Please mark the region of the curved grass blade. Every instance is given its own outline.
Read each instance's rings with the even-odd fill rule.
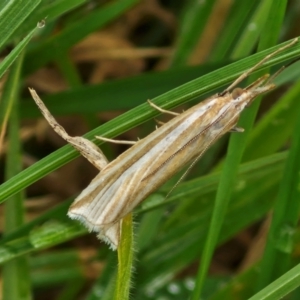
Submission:
[[[4,45],[17,28],[21,25],[28,16],[42,0],[34,0],[30,1],[24,0],[10,0],[12,1],[7,1],[5,6],[0,10],[0,33],[1,37],[0,42],[0,49]]]
[[[238,75],[239,75],[252,66],[263,57],[289,42],[280,45],[261,52],[252,56],[208,74],[172,90],[153,99],[156,104],[165,109],[169,109],[193,99],[215,88],[220,87],[229,82]],[[80,155],[68,144],[20,173],[0,186],[0,203],[6,200],[6,198],[24,188]],[[89,132],[85,137],[92,140],[95,144],[100,145],[101,143],[93,137],[97,135],[111,138],[144,122],[159,114],[145,103],[105,124]],[[300,53],[300,42],[294,46],[288,49],[264,65],[260,70],[272,65],[294,57]]]
[[[226,211],[232,192],[237,173],[238,167],[241,161],[247,138],[251,127],[252,127],[259,105],[259,101],[257,98],[249,110],[242,115],[239,123],[245,130],[245,134],[241,135],[232,135],[229,143],[227,155],[221,177],[221,180],[217,192],[215,201],[215,205],[207,238],[204,248],[201,260],[201,264],[198,271],[196,283],[191,299],[196,300],[200,298],[205,279],[207,275],[208,270],[215,248],[218,237],[220,233]],[[266,22],[265,27],[269,28],[270,24],[268,24],[273,17],[281,23],[284,12],[275,10],[276,5],[278,5],[281,0],[275,1],[269,1],[269,14],[266,15]],[[264,35],[262,34],[259,45],[259,49],[265,48],[271,44],[276,42],[274,39],[279,35],[279,31],[272,31],[272,34],[268,34]],[[251,77],[251,83],[255,79]]]

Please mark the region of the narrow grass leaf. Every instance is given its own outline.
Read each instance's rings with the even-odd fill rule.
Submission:
[[[13,37],[17,36],[18,37],[22,36],[35,26],[38,21],[46,18],[46,24],[56,19],[66,13],[69,12],[77,7],[86,3],[86,0],[62,0],[60,1],[53,1],[46,3],[45,1],[41,2],[35,10],[26,18],[26,22],[22,22],[22,26],[18,27],[16,31],[14,32]]]
[[[269,0],[265,0],[260,2],[257,6],[255,11],[249,21],[238,41],[234,48],[234,50],[231,55],[231,59],[236,59],[250,53],[253,49],[257,42],[266,21],[266,15],[269,11],[272,4]]]
[[[283,147],[287,140],[287,138],[291,136],[293,129],[297,120],[297,115],[300,105],[299,99],[300,89],[300,81],[288,90],[286,94],[276,103],[272,107],[257,124],[251,133],[247,142],[245,153],[243,157],[243,161],[247,161],[276,152],[278,150]]]
[[[212,54],[209,59],[213,61],[218,61],[225,58],[228,53],[229,53],[230,49],[234,49],[235,43],[244,28],[250,25],[248,21],[257,3],[253,1],[242,2],[240,1],[235,1],[231,8],[229,15],[225,24],[225,28],[222,30],[222,34],[220,35],[215,47],[212,50]]]
[[[7,155],[6,170],[5,169],[6,179],[8,179],[19,173],[22,169],[21,152],[21,147],[19,135],[20,124],[19,123],[18,98],[19,84],[23,55],[21,55],[13,66],[7,79],[2,97],[8,99],[9,121],[8,133],[10,142]],[[16,300],[21,299],[28,300],[32,298],[27,257],[21,257],[3,265],[3,298],[6,299]],[[23,194],[21,191],[9,199],[5,205],[4,211],[5,221],[5,234],[8,234],[23,224],[24,220],[24,199]]]
[[[125,300],[130,298],[131,279],[133,268],[133,251],[134,253],[133,236],[132,214],[125,216],[122,221],[121,238],[120,244],[118,248],[118,269],[116,285],[114,300]]]
[[[199,300],[209,266],[215,249],[216,244],[222,225],[226,211],[232,192],[238,169],[238,166],[242,158],[243,152],[248,134],[253,123],[260,102],[256,99],[256,105],[254,102],[251,108],[243,114],[239,123],[246,131],[241,135],[232,135],[229,143],[227,155],[223,169],[215,201],[215,207],[213,212],[211,221],[201,260],[201,264],[198,271],[196,283],[191,300]],[[277,12],[272,10],[271,3],[275,6],[276,1],[270,1],[270,12],[265,16],[267,20],[277,17]],[[266,48],[267,44],[264,40],[266,37],[262,35],[259,46],[259,49]],[[269,46],[275,42],[272,38],[276,35],[278,36],[280,32],[272,33],[272,37],[267,37]]]
[[[37,28],[34,28],[16,47],[10,52],[0,64],[0,79],[16,59],[24,49],[29,42],[33,36]]]
[[[274,208],[272,221],[268,236],[265,250],[262,262],[258,285],[259,290],[281,275],[289,268],[290,262],[290,256],[293,249],[294,237],[298,220],[298,215],[300,208],[300,193],[299,189],[300,179],[300,136],[299,132],[300,120],[300,109],[298,109],[297,122],[295,127],[291,146],[286,164],[283,178],[280,185],[280,189],[278,195]]]
[[[0,43],[0,50],[2,47],[18,27],[23,23],[26,18],[35,8],[42,0],[33,0],[29,1],[25,0],[12,0],[7,2],[5,6],[0,10],[0,32],[1,36]]]
[[[186,10],[184,15],[182,19],[181,26],[179,34],[175,53],[172,60],[172,65],[177,67],[181,65],[185,65],[189,56],[192,52],[202,34],[205,27],[207,23],[208,18],[217,0],[205,1],[192,0],[187,2]]]
[[[280,45],[267,50],[220,69],[176,88],[153,99],[155,103],[163,108],[168,109],[180,104],[184,103],[225,84],[231,81],[246,70],[267,55],[286,43]],[[8,197],[31,184],[54,170],[70,161],[80,155],[69,145],[67,145],[39,161],[0,186],[0,203],[4,201]],[[124,132],[152,118],[158,114],[145,103],[130,111],[120,116],[89,132],[84,136],[90,139],[99,146],[101,143],[93,137],[96,135],[104,136],[111,138]],[[285,51],[264,65],[264,68],[274,64],[296,56],[300,53],[300,42],[286,51]]]
[[[260,291],[249,299],[250,300],[269,300],[280,299],[287,295],[299,286],[300,276],[300,264],[299,264],[289,271]]]

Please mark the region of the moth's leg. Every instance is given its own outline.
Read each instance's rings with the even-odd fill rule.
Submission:
[[[51,114],[42,101],[39,97],[34,89],[28,88],[32,96],[45,118],[56,133],[69,143],[77,150],[87,159],[99,170],[103,169],[108,163],[107,159],[100,149],[95,144],[88,140],[82,137],[73,137],[69,136],[62,126],[58,124],[54,117]]]
[[[234,87],[247,77],[255,70],[262,65],[271,58],[284,50],[290,47],[298,42],[298,38],[295,38],[288,44],[282,47],[266,56],[260,61],[252,67],[242,74],[228,87],[220,94],[222,95],[226,94],[228,92]]]
[[[119,144],[124,144],[133,145],[137,142],[136,141],[132,141],[118,140],[111,139],[100,136],[95,136],[95,138],[96,138],[103,141]]]
[[[238,127],[234,127],[230,130],[228,131],[231,132],[235,132],[240,133],[244,132],[244,128]]]
[[[175,112],[163,109],[156,105],[152,102],[149,100],[146,101],[148,102],[150,106],[159,111],[162,113],[170,114],[176,116],[180,115],[180,114]]]
[[[159,125],[163,125],[166,123],[159,120],[155,119],[154,119],[157,124]]]

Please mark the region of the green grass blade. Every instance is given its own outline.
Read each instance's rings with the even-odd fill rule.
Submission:
[[[176,51],[173,58],[172,62],[173,66],[178,66],[186,64],[188,58],[192,52],[202,33],[207,23],[208,18],[213,7],[216,2],[215,0],[207,1],[200,2],[196,0],[191,0],[188,4],[181,24],[181,28],[179,33]]]
[[[245,27],[249,26],[248,20],[252,13],[257,3],[253,1],[242,2],[240,1],[235,1],[234,6],[233,4],[231,10],[224,28],[215,47],[214,47],[212,55],[210,56],[210,60],[214,61],[226,58],[230,50],[230,49],[234,49],[236,39],[237,39],[241,32]],[[248,54],[250,53],[250,48]]]
[[[77,296],[84,287],[85,281],[83,277],[78,276],[78,278],[75,278],[73,280],[69,280],[69,281],[64,289],[59,295],[56,299],[57,300],[71,300],[76,299]],[[70,268],[69,267],[68,271],[73,273],[71,274],[75,277],[74,274],[74,273],[79,270],[74,270],[74,271]],[[55,270],[53,275],[57,277],[57,270]],[[48,278],[46,282],[49,283],[50,280]],[[59,281],[60,284],[63,281]]]
[[[118,270],[116,286],[114,300],[125,300],[129,299],[130,293],[131,281],[133,258],[134,245],[133,244],[133,233],[132,214],[125,216],[122,221],[121,238],[120,244],[118,248]]]
[[[26,33],[37,24],[37,22],[44,19],[46,20],[46,24],[56,19],[66,13],[72,10],[85,3],[86,3],[86,0],[62,0],[60,1],[54,1],[46,3],[44,1],[26,18],[26,22],[23,23],[22,26],[18,27],[16,31],[14,32],[13,37],[17,36],[18,37],[22,36]]]
[[[250,53],[255,45],[256,45],[259,37],[266,21],[266,15],[269,11],[272,4],[269,0],[264,0],[259,3],[256,10],[253,15],[248,24],[245,28],[239,40],[235,46],[231,56],[232,59],[236,59]]]
[[[243,161],[247,161],[276,152],[278,150],[286,143],[288,137],[290,137],[293,129],[297,120],[297,115],[300,105],[299,99],[300,89],[300,82],[298,82],[283,96],[281,100],[274,104],[265,116],[259,121],[254,129],[250,134],[243,159]]]
[[[242,73],[267,54],[272,52],[283,44],[278,46],[264,51],[201,77],[153,99],[155,103],[163,108],[167,109],[171,108],[200,96],[200,95],[218,87],[220,87],[229,82],[238,75]],[[0,203],[4,201],[8,197],[31,184],[56,169],[70,161],[79,155],[71,146],[67,145],[31,166],[0,186]],[[158,113],[152,109],[149,105],[145,103],[113,120],[93,130],[84,136],[90,139],[98,145],[102,144],[93,137],[96,135],[105,136],[111,138],[156,116]],[[285,51],[267,63],[263,67],[267,67],[271,65],[293,57],[300,53],[300,42],[286,51]]]
[[[1,78],[18,56],[23,50],[29,42],[33,36],[36,30],[36,28],[35,28],[19,43],[18,44],[5,58],[0,64],[0,78]]]
[[[0,264],[7,262],[11,260],[19,257],[26,254],[48,248],[61,243],[82,235],[87,231],[75,222],[66,221],[66,222],[49,221],[41,226],[32,230],[28,236],[11,241],[4,244],[0,246]]]
[[[0,49],[6,42],[18,27],[23,23],[26,18],[35,8],[42,0],[34,0],[30,1],[24,0],[10,0],[0,11],[0,37],[1,35],[0,44]]]
[[[151,245],[151,244],[153,240],[157,235],[159,233],[161,224],[161,220],[164,214],[164,208],[162,207],[146,214],[139,223],[138,234],[137,232],[136,242],[139,251],[141,251]],[[164,206],[167,204],[164,197],[157,195],[155,195],[151,197],[160,198],[155,200],[155,202],[160,203]]]
[[[21,147],[19,135],[19,130],[18,101],[19,80],[23,58],[22,54],[13,66],[7,79],[2,97],[10,100],[7,106],[11,106],[11,110],[8,131],[10,143],[7,155],[6,172],[6,179],[8,179],[19,173],[22,167],[21,154]],[[19,300],[20,299],[31,299],[31,290],[27,257],[21,257],[3,265],[3,299]],[[19,192],[10,198],[8,202],[5,205],[4,216],[5,214],[5,233],[6,235],[13,231],[23,224],[24,220],[24,200],[23,193]]]
[[[31,231],[32,230],[36,227],[39,226],[49,220],[54,220],[61,221],[63,222],[67,220],[67,212],[69,207],[73,201],[75,199],[70,199],[66,200],[61,204],[56,206],[52,209],[50,209],[46,212],[40,216],[31,221],[24,224],[15,230],[4,236],[0,241],[0,246],[18,239],[29,235]]]
[[[299,132],[300,120],[300,109],[298,109],[298,115],[291,146],[286,164],[283,178],[281,182],[280,188],[274,208],[272,221],[262,262],[261,263],[261,270],[259,278],[258,289],[262,288],[281,275],[289,268],[291,253],[293,249],[293,241],[296,230],[298,219],[298,214],[300,207],[299,201],[300,197],[299,185],[300,181],[300,155],[300,136]]]
[[[87,0],[63,0],[59,1],[54,1],[49,3],[43,7],[39,10],[39,19],[42,19],[46,17],[51,20],[52,19],[56,18],[67,12],[80,6],[81,5],[86,4]]]
[[[242,158],[243,152],[248,134],[253,124],[257,110],[260,102],[256,100],[258,104],[252,106],[247,112],[243,114],[239,123],[245,130],[245,134],[231,136],[228,148],[227,156],[225,160],[220,182],[215,201],[215,207],[213,213],[207,238],[202,255],[201,264],[198,271],[195,288],[192,295],[192,300],[199,300],[209,266],[215,249],[216,244],[222,225],[227,207],[229,202],[236,177],[239,164]],[[266,37],[263,35],[260,40],[259,49],[266,48],[266,46],[274,43],[274,37],[280,33],[278,32],[273,32],[270,37]],[[271,9],[271,4],[275,7],[280,0],[276,1],[270,1],[270,10],[269,14],[266,14],[266,20],[271,19],[283,14],[278,12]],[[268,44],[263,40],[267,38]],[[279,22],[281,22],[283,18],[279,18]],[[269,25],[264,25],[268,28]]]
[[[145,89],[147,89],[147,98],[152,99],[158,95],[165,93],[194,79],[209,73],[215,69],[220,67],[220,64],[217,65],[200,67],[188,67],[178,68],[176,74],[173,70],[169,70],[158,72],[151,72],[124,79],[118,79],[111,82],[105,82],[95,85],[85,85],[81,87],[66,91],[54,94],[46,95],[43,98],[44,103],[53,115],[61,115],[85,113],[90,114],[96,111],[127,110],[139,105],[145,103]],[[40,117],[40,112],[30,97],[21,102],[22,116],[26,118]],[[86,101],[81,101],[86,97]]]
[[[289,271],[272,283],[249,299],[250,300],[269,300],[280,299],[287,295],[299,286],[300,276],[300,265],[298,265]]]
[[[82,85],[80,77],[76,68],[70,59],[68,54],[66,53],[62,54],[61,54],[59,58],[57,58],[57,64],[59,68],[69,84],[69,86],[73,89]]]
[[[43,96],[43,101],[53,115],[81,114],[79,113],[90,114],[95,112],[117,110],[128,110],[141,104],[145,103],[145,89],[149,90],[147,93],[147,98],[152,99],[156,96],[167,92],[194,79],[209,73],[213,70],[217,69],[221,66],[219,65],[210,65],[202,67],[190,67],[178,68],[176,73],[171,70],[149,73],[130,78],[115,80],[112,82],[106,82],[96,85],[79,87],[74,89],[58,93]],[[22,118],[33,118],[40,117],[40,113],[35,104],[30,97],[21,102]],[[278,86],[290,80],[288,72],[284,72],[280,83]],[[86,97],[86,102],[81,100]]]

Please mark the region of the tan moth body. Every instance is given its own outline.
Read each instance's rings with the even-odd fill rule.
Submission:
[[[98,151],[95,160],[103,162],[95,166],[102,170],[92,181],[87,188],[83,190],[70,207],[68,216],[83,223],[89,230],[99,232],[98,236],[107,242],[115,249],[118,245],[120,237],[120,226],[122,218],[129,213],[142,201],[171,177],[189,163],[195,163],[212,143],[229,131],[241,131],[236,125],[243,109],[250,104],[256,96],[273,89],[275,85],[268,81],[268,75],[263,76],[246,88],[238,88],[232,89],[252,71],[267,60],[269,56],[242,75],[229,87],[224,92],[215,95],[196,105],[168,122],[143,139],[138,141],[133,146],[107,165],[103,154]],[[30,89],[30,92],[52,127],[57,127],[55,120],[41,102],[34,90]],[[90,161],[89,152],[90,142],[84,139],[79,141],[85,145],[79,149]],[[296,43],[296,39],[288,45],[271,54],[271,56]],[[62,136],[72,144],[69,136]]]

